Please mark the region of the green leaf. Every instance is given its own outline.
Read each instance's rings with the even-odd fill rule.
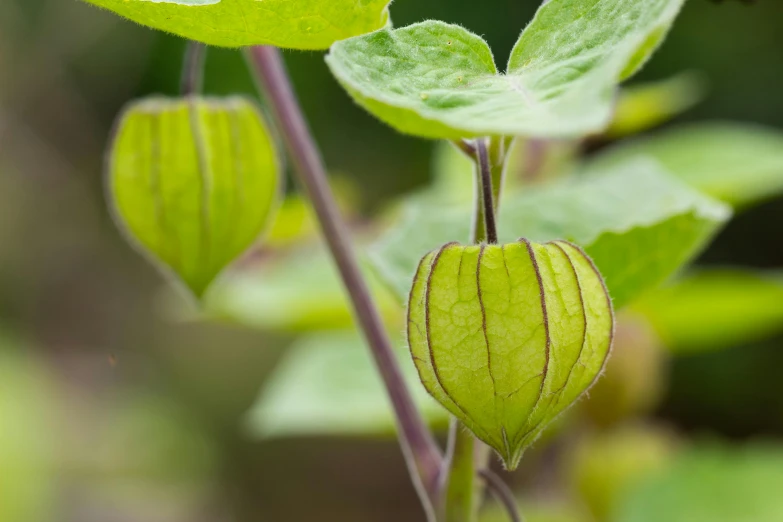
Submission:
[[[691,73],[682,73],[662,81],[633,85],[622,89],[618,98],[613,120],[605,135],[611,139],[638,133],[659,125],[686,111],[703,99],[705,92],[704,83],[700,75]]]
[[[241,98],[214,99],[206,98],[171,99],[153,98],[131,104],[120,118],[109,158],[107,195],[118,224],[132,242],[168,273],[174,273],[196,297],[201,297],[220,272],[254,243],[266,227],[277,201],[281,183],[275,148],[264,122],[253,103]]]
[[[388,0],[107,0],[84,0],[90,3],[110,10],[137,23],[211,45],[227,47],[236,47],[256,45],[271,45],[284,48],[303,49],[326,49],[335,41],[362,34],[382,28],[388,22]]]
[[[590,168],[595,169],[605,168],[634,156],[648,156],[654,158],[683,180],[702,191],[737,207],[745,207],[783,193],[783,132],[775,129],[746,124],[728,123],[709,123],[683,126],[673,130],[663,131],[649,138],[638,139],[609,149],[591,162]]]
[[[484,135],[519,135],[539,137],[578,137],[602,130],[610,123],[616,84],[630,76],[650,56],[665,35],[684,0],[553,0],[542,6],[512,51],[506,74],[498,74],[490,49],[484,40],[459,26],[430,21],[395,30],[389,28],[370,34],[335,43],[326,59],[334,75],[357,102],[374,115],[401,132],[428,138],[457,138]]]
[[[509,470],[516,469],[525,449],[530,446],[549,423],[572,404],[590,387],[602,370],[609,354],[614,328],[611,300],[601,277],[589,258],[578,248],[566,242],[537,243],[522,240],[509,244],[462,246],[450,243],[426,255],[420,262],[410,295],[407,332],[411,353],[423,384],[429,393],[479,438],[498,452]]]
[[[228,272],[206,297],[202,310],[209,318],[229,321],[256,328],[286,331],[306,331],[351,328],[354,323],[352,311],[344,286],[330,257],[323,251],[300,250],[280,258],[268,260]],[[364,270],[374,296],[385,321],[399,327],[402,323],[402,308],[370,270]]]
[[[615,167],[600,177],[574,177],[508,198],[502,202],[499,219],[500,242],[510,242],[521,236],[540,242],[556,239],[564,239],[580,245],[595,262],[604,277],[618,309],[643,292],[661,283],[694,257],[730,217],[730,209],[671,178],[656,164],[645,161],[633,161]],[[404,207],[402,219],[372,247],[369,254],[372,263],[401,300],[405,300],[419,260],[434,247],[452,241],[464,241],[469,238],[471,209],[467,207],[438,207],[415,201]]]
[[[633,308],[646,316],[668,348],[677,353],[687,353],[719,349],[759,340],[783,330],[783,274],[758,272],[740,269],[702,269],[694,273],[689,274],[667,286],[654,290],[634,304]]]
[[[311,204],[307,197],[300,193],[292,193],[285,198],[278,209],[274,221],[265,239],[265,246],[272,248],[287,248],[312,242],[319,237],[319,225]],[[329,183],[334,194],[336,202],[343,216],[350,221],[358,218],[359,195],[357,188],[349,180],[332,175],[329,179]]]
[[[252,434],[262,438],[274,438],[308,436],[374,436],[380,434],[394,434],[395,421],[387,394],[363,340],[354,332],[332,332],[302,338],[288,351],[247,416],[247,424]],[[399,349],[397,353],[407,381],[422,414],[431,425],[444,428],[448,421],[448,413],[431,399],[420,383],[409,355],[402,342],[398,340]]]
[[[436,141],[433,146],[432,165],[433,185],[422,192],[418,197],[431,197],[436,202],[443,204],[460,204],[473,201],[476,186],[475,175],[475,161],[458,149],[452,143],[445,141]]]
[[[640,484],[631,491],[610,519],[615,522],[777,522],[783,519],[783,504],[780,493],[783,489],[783,448],[770,444],[757,444],[739,449],[732,449],[715,445],[696,447],[687,452],[667,471]]]

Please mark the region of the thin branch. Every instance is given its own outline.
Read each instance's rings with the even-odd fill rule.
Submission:
[[[188,41],[183,62],[183,66],[180,85],[180,91],[183,96],[187,96],[197,94],[202,91],[207,47],[201,43],[193,41]]]
[[[393,405],[400,434],[400,442],[410,470],[428,515],[432,516],[432,504],[437,493],[437,482],[442,459],[441,453],[415,405],[404,380],[390,340],[383,326],[379,312],[360,270],[357,258],[351,246],[349,232],[339,212],[329,184],[322,159],[299,106],[279,50],[273,47],[259,46],[248,49],[248,60],[264,92],[293,162],[301,184],[309,196],[326,240],[352,302],[354,313],[368,343]]]
[[[478,244],[486,242],[487,238],[486,227],[486,221],[484,215],[484,206],[482,198],[483,191],[478,163],[474,166],[475,172],[475,206],[472,226],[471,239],[471,244]]]
[[[525,183],[532,184],[540,181],[547,157],[547,149],[550,144],[546,140],[531,138],[524,143],[526,149],[524,161],[521,166],[522,173],[522,178]]]
[[[473,522],[478,512],[478,506],[475,483],[474,451],[476,442],[474,435],[457,418],[452,418],[449,429],[447,455],[444,465],[445,482],[442,489],[443,513],[443,522]]]
[[[485,221],[486,241],[490,244],[496,244],[498,240],[493,191],[492,168],[489,158],[486,139],[480,139],[476,141],[477,152],[476,156],[478,168],[481,203],[483,207],[483,217]]]
[[[513,492],[511,490],[502,479],[489,469],[482,469],[479,473],[486,483],[488,488],[496,498],[505,508],[512,522],[524,522],[524,519],[519,512]]]
[[[475,145],[473,141],[465,139],[460,139],[458,140],[452,140],[452,144],[460,150],[466,155],[471,158],[475,158],[476,150]]]
[[[500,204],[502,190],[505,180],[508,151],[514,138],[506,137],[496,137],[489,140],[489,158],[491,167],[493,187],[493,198],[495,214],[497,216]]]

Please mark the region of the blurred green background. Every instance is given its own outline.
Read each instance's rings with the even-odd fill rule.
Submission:
[[[232,321],[194,322],[164,289],[160,276],[122,241],[105,208],[102,184],[103,154],[115,115],[128,100],[153,93],[176,95],[184,41],[130,24],[75,0],[3,0],[0,4],[0,522],[152,522],[423,521],[380,393],[359,347],[350,361],[327,351],[359,343],[350,332],[321,333],[350,327],[339,289],[325,261],[316,261],[306,283],[267,262],[280,253],[261,252],[247,259],[222,315]],[[684,353],[662,348],[670,339],[652,327],[673,301],[642,303],[622,318],[620,344],[604,384],[523,460],[522,471],[507,477],[519,493],[530,521],[702,521],[773,522],[783,520],[783,406],[783,275],[749,303],[764,309],[763,321],[725,343],[708,341]],[[729,120],[762,124],[783,131],[783,3],[690,0],[665,45],[634,82],[662,80],[684,71],[698,71],[706,86],[704,100],[666,126],[692,121]],[[377,235],[381,210],[400,196],[431,183],[436,144],[399,135],[357,108],[331,78],[319,53],[285,52],[295,85],[360,241]],[[525,0],[395,0],[391,15],[398,26],[429,18],[458,23],[487,38],[500,65],[539,3]],[[783,198],[773,198],[739,214],[698,261],[705,266],[741,266],[775,272],[783,267]],[[213,48],[208,55],[206,93],[255,93],[240,52]],[[402,329],[395,302],[386,295],[384,309],[394,332]],[[308,228],[306,211],[292,199],[288,210]],[[279,250],[290,252],[290,236],[298,231],[279,230]],[[446,424],[438,408],[428,405],[428,415],[437,427]],[[335,394],[312,404],[321,384]],[[288,387],[298,374],[313,390]],[[690,305],[697,308],[714,299],[708,292]],[[747,290],[750,284],[741,277],[731,289]],[[366,389],[373,390],[365,402],[356,398]],[[489,510],[485,520],[504,520]]]

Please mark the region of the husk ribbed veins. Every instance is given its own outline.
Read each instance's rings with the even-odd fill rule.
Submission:
[[[189,97],[185,98],[154,97],[131,103],[121,116],[108,160],[107,194],[114,217],[128,239],[168,274],[174,274],[199,298],[221,271],[250,247],[264,230],[272,217],[281,189],[280,168],[273,140],[259,111],[253,102],[240,97],[220,98]]]
[[[592,262],[578,247],[564,241],[536,244],[523,239],[513,244],[461,246],[453,242],[427,255],[420,263],[410,296],[408,319],[408,338],[412,355],[422,381],[429,393],[485,442],[498,451],[509,469],[516,468],[525,448],[531,444],[550,421],[574,402],[590,387],[602,370],[611,348],[613,329],[612,305],[602,279]]]

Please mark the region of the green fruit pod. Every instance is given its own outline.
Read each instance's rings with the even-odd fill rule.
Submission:
[[[462,246],[454,242],[426,255],[420,263],[410,295],[407,330],[410,349],[421,379],[428,392],[476,435],[499,453],[508,469],[515,469],[525,449],[537,438],[548,423],[577,400],[594,382],[602,371],[610,353],[614,329],[612,304],[603,280],[594,264],[580,248],[561,240],[539,245],[523,239],[511,244]]]
[[[241,97],[219,98],[194,97],[178,98],[154,97],[130,104],[119,119],[114,140],[108,157],[107,197],[116,221],[131,243],[170,275],[175,275],[197,298],[201,298],[211,284],[224,268],[254,244],[270,222],[281,192],[280,165],[273,140],[259,111],[252,102]]]

